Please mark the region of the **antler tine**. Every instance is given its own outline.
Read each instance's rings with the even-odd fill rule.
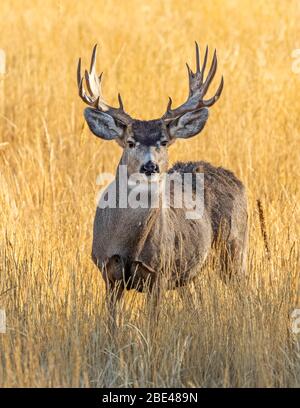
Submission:
[[[122,99],[120,93],[118,93],[119,108],[120,110],[124,111],[124,107]]]
[[[208,46],[207,44],[206,48],[203,64],[202,69],[200,75],[200,79],[202,84],[204,73],[206,68],[208,53]]]
[[[213,105],[219,98],[221,94],[223,89],[224,81],[223,77],[222,75],[221,81],[215,95],[209,99],[205,101],[203,101],[203,103],[205,107],[209,107]]]
[[[79,89],[82,80],[81,71],[81,58],[79,58],[77,68],[77,83]]]
[[[200,56],[199,47],[197,42],[195,42],[196,50],[196,73],[200,73]]]
[[[90,82],[90,75],[86,69],[84,73],[84,74],[87,87],[87,89],[91,96],[92,97],[94,96],[93,93],[92,89],[90,88],[92,88]]]
[[[163,118],[167,116],[167,115],[172,113],[171,107],[173,102],[171,97],[169,97],[167,108],[166,112],[163,117]]]
[[[93,102],[91,98],[86,94],[83,86],[83,77],[82,79],[79,86],[79,95],[83,100],[83,101],[92,106],[93,106]]]
[[[79,90],[79,94],[84,102],[100,111],[105,112],[127,125],[132,119],[124,110],[123,103],[120,94],[118,94],[119,108],[115,108],[108,105],[104,100],[101,92],[101,88],[102,72],[99,77],[96,72],[96,65],[97,43],[93,48],[91,59],[89,73],[86,69],[82,78],[81,74],[81,59],[79,59],[77,70],[77,82]],[[86,84],[89,95],[85,92],[83,84],[84,78],[86,83]]]
[[[97,107],[96,102],[97,104],[97,99],[98,98],[94,99],[92,94],[88,76],[85,72],[85,76],[90,96],[86,94],[85,89],[84,91],[83,81],[84,77],[82,77],[81,72],[81,59],[80,57],[78,61],[77,72],[77,81],[79,93],[79,95],[83,100],[86,103],[91,106],[96,107]]]
[[[205,81],[203,85],[203,91],[202,95],[204,96],[206,93],[210,84],[212,81],[215,75],[217,68],[217,60],[216,51],[215,49],[214,53],[211,67]]]
[[[189,97],[192,96],[193,90],[194,75],[191,69],[188,64],[187,62],[186,65],[188,73],[189,85]]]
[[[92,72],[95,72],[95,64],[97,52],[97,44],[95,44],[93,48],[91,59],[90,68],[90,74],[92,74]]]

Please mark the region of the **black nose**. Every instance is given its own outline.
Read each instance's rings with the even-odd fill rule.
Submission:
[[[152,161],[148,161],[148,162],[141,166],[140,172],[143,173],[144,173],[148,176],[155,173],[159,173],[159,167],[156,163]]]

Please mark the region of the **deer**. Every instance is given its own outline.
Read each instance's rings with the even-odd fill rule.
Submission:
[[[115,207],[97,205],[93,229],[92,260],[101,272],[106,288],[107,307],[111,317],[115,320],[115,308],[126,290],[134,289],[139,292],[147,291],[155,296],[157,306],[161,296],[162,288],[171,289],[181,288],[191,282],[197,275],[217,243],[224,249],[220,253],[222,274],[223,278],[245,274],[246,268],[248,219],[246,190],[242,182],[230,171],[222,167],[216,167],[205,161],[178,162],[169,168],[168,149],[178,139],[188,139],[197,135],[202,131],[208,119],[210,109],[219,98],[222,92],[224,83],[223,76],[215,94],[210,99],[204,99],[217,70],[217,57],[215,49],[207,75],[205,75],[208,57],[208,45],[204,54],[203,64],[201,64],[199,47],[196,41],[196,68],[195,72],[187,65],[189,85],[189,92],[187,100],[177,108],[172,109],[172,99],[170,98],[165,112],[159,119],[149,120],[134,120],[124,109],[122,98],[118,93],[119,107],[114,107],[106,104],[101,91],[102,72],[100,76],[95,72],[97,44],[93,49],[89,71],[85,70],[84,77],[81,73],[81,59],[79,59],[77,71],[77,80],[79,96],[88,106],[83,112],[90,131],[96,136],[104,140],[117,142],[123,150],[113,183],[131,188],[129,181],[131,175],[139,173],[156,185],[156,193],[158,200],[156,207],[132,208],[120,204],[120,194],[117,194]],[[161,204],[160,198],[163,176],[175,174],[182,180],[187,173],[195,176],[203,173],[204,187],[201,193],[204,201],[201,217],[195,218],[186,218],[186,209],[184,205],[180,208],[171,205],[165,209]],[[127,178],[121,180],[119,171],[122,166],[127,167]],[[193,176],[190,182],[193,193],[198,194]]]

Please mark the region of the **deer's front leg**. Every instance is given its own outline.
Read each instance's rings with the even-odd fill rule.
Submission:
[[[117,326],[117,322],[116,309],[119,302],[123,294],[125,287],[125,283],[124,279],[125,275],[125,266],[123,258],[119,254],[114,254],[106,260],[103,266],[102,271],[103,277],[105,281],[106,285],[106,300],[108,321],[108,325],[109,329],[114,330]]]

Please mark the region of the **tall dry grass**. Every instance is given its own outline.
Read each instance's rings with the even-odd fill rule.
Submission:
[[[4,79],[5,102],[0,114],[0,309],[5,309],[7,316],[7,334],[0,334],[0,387],[57,386],[154,386],[287,387],[300,385],[300,338],[291,334],[289,316],[293,309],[300,306],[299,251],[299,90],[300,76],[292,71],[292,50],[299,47],[299,28],[300,10],[299,1],[234,0],[198,1],[69,1],[11,1],[1,1],[0,47],[7,53],[7,73]],[[209,266],[196,283],[193,304],[187,293],[183,302],[174,292],[166,293],[162,307],[162,317],[154,334],[149,327],[149,315],[143,305],[143,295],[127,294],[122,312],[124,323],[113,340],[105,327],[104,287],[99,274],[90,259],[93,217],[97,190],[96,177],[101,171],[114,172],[121,152],[117,144],[96,140],[85,127],[82,114],[83,106],[78,97],[75,81],[77,59],[80,54],[87,64],[92,45],[96,42],[100,43],[99,63],[104,71],[104,93],[109,101],[115,102],[118,90],[122,94],[128,113],[146,119],[160,116],[164,112],[169,94],[177,104],[186,98],[187,81],[184,63],[194,59],[194,39],[203,47],[207,43],[218,50],[220,72],[224,73],[225,87],[221,99],[212,110],[208,124],[202,135],[188,141],[177,142],[170,150],[171,160],[204,160],[232,169],[243,181],[248,189],[250,218],[249,283],[238,287],[225,287]],[[256,202],[259,198],[263,208],[270,258],[266,254]]]

